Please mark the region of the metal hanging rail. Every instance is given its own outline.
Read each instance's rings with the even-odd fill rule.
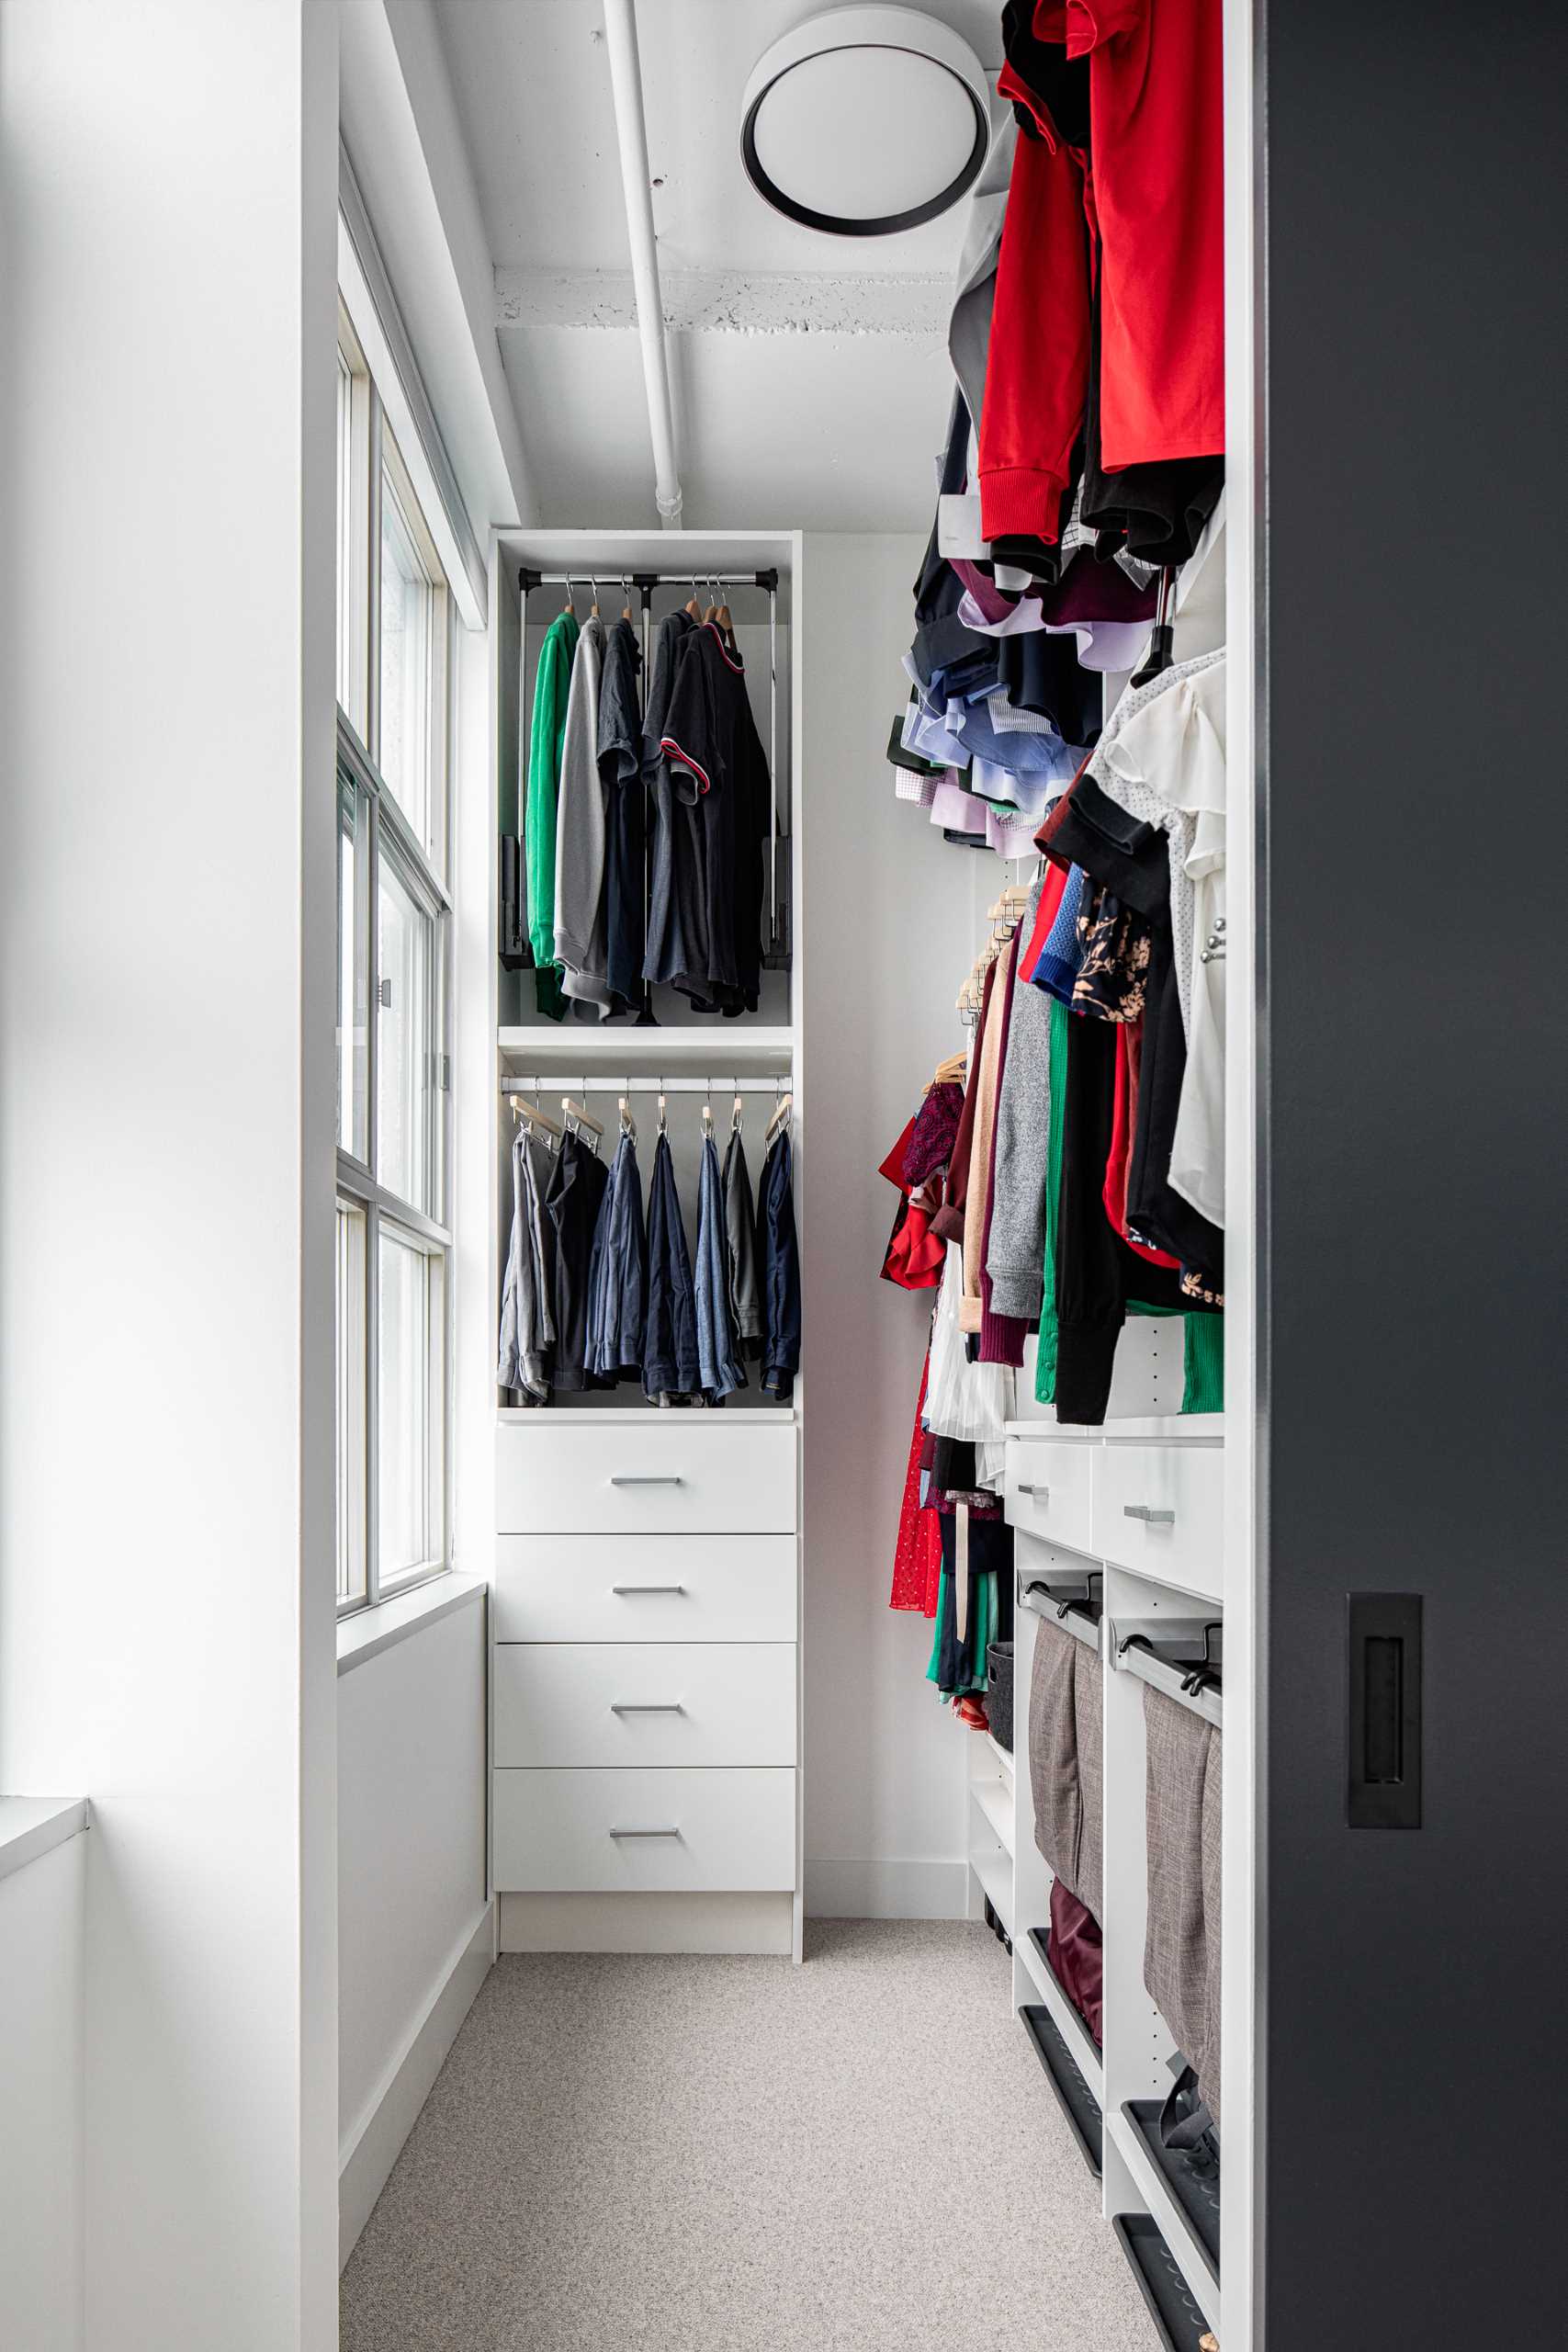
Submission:
[[[586,585],[596,580],[610,583],[628,582],[639,590],[649,590],[658,585],[686,586],[754,587],[776,594],[780,576],[776,567],[732,575],[714,572],[702,567],[671,572],[620,571],[611,562],[602,566],[586,563],[570,572],[545,571],[520,566],[519,588],[525,597],[543,585]]]
[[[1223,1638],[1216,1639],[1222,1621],[1214,1617],[1207,1619],[1121,1619],[1111,1623],[1105,1651],[1115,1669],[1130,1673],[1217,1727],[1223,1727],[1223,1702],[1220,1689],[1201,1675],[1201,1668],[1218,1674],[1223,1656]]]
[[[662,1078],[645,1076],[629,1077],[603,1074],[586,1077],[551,1073],[541,1076],[509,1076],[502,1081],[500,1091],[502,1096],[603,1093],[656,1095],[683,1093],[716,1097],[727,1094],[768,1094],[779,1099],[792,1090],[788,1074],[758,1078],[734,1078],[727,1072],[708,1076],[677,1075]]]

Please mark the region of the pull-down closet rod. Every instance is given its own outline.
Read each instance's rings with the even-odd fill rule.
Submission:
[[[766,568],[739,574],[722,574],[709,571],[701,567],[666,573],[639,571],[621,572],[609,566],[597,569],[588,562],[570,572],[537,571],[525,566],[519,569],[520,591],[525,595],[543,585],[590,584],[596,580],[613,584],[625,580],[639,589],[656,586],[716,585],[725,587],[754,587],[774,594],[780,578],[776,568]]]

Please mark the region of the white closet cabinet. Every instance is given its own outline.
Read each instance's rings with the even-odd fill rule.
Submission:
[[[706,1949],[801,1953],[800,1507],[807,1363],[791,1403],[776,1404],[751,1384],[720,1408],[649,1407],[635,1384],[531,1407],[494,1391],[494,1589],[491,1699],[491,1845],[502,1949]],[[527,783],[524,695],[531,714],[539,647],[571,583],[580,621],[596,589],[606,623],[627,603],[649,654],[660,620],[714,576],[751,583],[726,591],[777,795],[765,932],[794,941],[799,867],[798,679],[792,661],[800,580],[799,538],[790,534],[502,532],[491,550],[494,835],[517,833]],[[781,1092],[794,1095],[795,1205],[804,1248],[807,1215],[805,1081],[798,968],[786,954],[770,957],[755,1017],[704,1017],[671,990],[655,991],[653,1024],[549,1021],[536,1009],[532,971],[503,970],[492,932],[492,1297],[498,1299],[511,1216],[509,1085],[558,1118],[562,1095],[583,1098],[614,1152],[621,1092],[632,1104],[645,1193],[651,1169],[660,1086],[689,1242],[695,1242],[702,1098],[708,1090],[722,1155],[739,1086],[751,1184],[761,1174],[764,1130]],[[639,574],[669,582],[649,591],[646,634]],[[774,597],[755,584],[756,573],[777,575]],[[520,595],[522,571],[547,580]]]
[[[1159,2107],[1171,2085],[1175,2038],[1144,1984],[1146,1893],[1145,1681],[1175,1695],[1182,1674],[1124,1640],[1196,1641],[1206,1625],[1214,1655],[1223,1657],[1223,1417],[1195,1416],[1184,1420],[1109,1422],[1103,1431],[1066,1432],[1040,1420],[1010,1425],[1004,1507],[1016,1532],[1013,1750],[983,1735],[971,1737],[969,1853],[976,1910],[987,1902],[1012,1948],[1012,2000],[1089,2166],[1103,2183],[1104,2211],[1178,2345],[1220,2326],[1219,2191],[1163,2154],[1157,2128]],[[1042,1619],[1065,1627],[1094,1655],[1103,1692],[1103,2047],[1100,2046],[1054,1972],[1048,1951],[1052,1872],[1036,1846],[1028,1714],[1036,1639]],[[1072,1545],[1040,1533],[1054,1507],[1085,1541]],[[1126,1516],[1127,1503],[1176,1511],[1174,1522]],[[1197,1702],[1208,1722],[1222,1722],[1222,1702],[1213,1693]]]

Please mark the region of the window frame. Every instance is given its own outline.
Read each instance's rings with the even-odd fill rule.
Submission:
[[[355,1494],[340,1498],[333,1574],[339,1620],[447,1573],[451,1569],[456,1269],[452,1226],[454,920],[450,888],[450,772],[457,721],[454,707],[456,603],[408,469],[390,431],[348,311],[339,295],[339,351],[349,378],[348,447],[353,469],[339,512],[339,547],[349,559],[349,579],[340,585],[339,611],[346,642],[337,676],[348,685],[354,707],[339,703],[334,780],[341,842],[346,795],[355,848],[353,1015],[364,1014],[363,1051],[356,1037],[348,1065],[363,1092],[363,1132],[357,1132],[352,1102],[340,1124],[364,1152],[337,1140],[335,1189],[337,1206],[361,1216],[359,1427],[353,1434]],[[383,1221],[392,1235],[440,1264],[440,1307],[428,1369],[432,1404],[430,1476],[439,1479],[439,1503],[431,1515],[432,1555],[388,1575],[380,1558],[380,1244]],[[383,1182],[379,1166],[380,882],[383,857],[431,929],[427,1082],[433,1114],[424,1125],[426,1211]],[[379,558],[384,463],[432,586],[428,694],[429,842],[420,840],[375,755],[380,734]],[[344,1510],[353,1514],[346,1547],[351,1589],[338,1589],[345,1557]],[[342,1430],[334,1440],[336,1460],[344,1460]],[[362,1587],[353,1589],[356,1550]]]

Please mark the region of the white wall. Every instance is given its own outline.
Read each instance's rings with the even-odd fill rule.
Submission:
[[[483,1595],[476,1591],[462,1605],[374,1655],[346,1662],[338,1680],[340,2035],[339,2039],[343,2260],[346,2257],[491,1962],[485,1858],[486,1621]]]
[[[0,661],[6,776],[0,808],[0,1266],[6,1366],[0,1430],[0,1789],[91,1793],[84,1987],[87,2066],[85,2293],[88,2352],[285,2352],[335,2344],[335,1962],[332,1871],[335,1772],[332,1491],[333,260],[336,166],[335,14],[305,0],[214,8],[210,0],[6,0],[0,51],[0,191],[7,267],[0,393],[0,507],[7,520]]]
[[[921,810],[895,801],[885,746],[906,692],[900,662],[912,629],[912,585],[924,543],[913,536],[807,534],[805,544],[804,633],[806,1114],[802,1176],[809,1243],[803,1266],[806,1394],[806,1860],[807,1910],[838,1915],[962,1916],[965,1902],[964,1739],[924,1676],[932,1626],[922,1615],[888,1610],[894,1548],[931,1303],[878,1279],[897,1197],[877,1172],[941,1057],[963,1044],[953,1002],[974,953],[975,854],[945,844]]]
[[[80,1833],[0,1880],[0,2344],[27,2352],[80,2352],[84,2343],[83,2199],[84,2131],[84,1896],[86,1835]]]

